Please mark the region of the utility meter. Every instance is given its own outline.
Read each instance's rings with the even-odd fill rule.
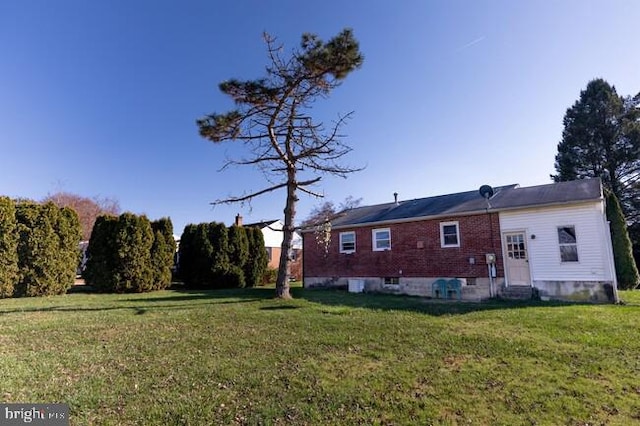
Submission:
[[[496,255],[493,253],[488,253],[484,256],[486,256],[486,263],[489,264],[495,264],[496,262]]]

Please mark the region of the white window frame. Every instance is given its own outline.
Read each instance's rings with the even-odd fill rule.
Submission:
[[[558,239],[558,243],[560,258],[560,262],[563,264],[567,263],[568,264],[580,262],[579,261],[580,258],[578,250],[577,231],[575,225],[565,225],[557,227]],[[565,228],[573,228],[574,233],[575,243],[560,243],[560,230]],[[562,255],[562,247],[569,247],[574,245],[575,249],[576,259],[574,260],[563,260]]]
[[[440,236],[441,248],[451,248],[460,247],[460,229],[458,221],[452,221],[448,222],[440,222]],[[444,228],[447,226],[455,226],[456,230],[456,244],[446,244],[445,239]]]
[[[391,233],[390,228],[379,228],[377,229],[373,229],[372,232],[372,250],[375,251],[384,251],[391,250]],[[378,244],[379,241],[377,237],[377,233],[387,232],[388,234],[388,247],[379,247]],[[387,241],[387,239],[383,240],[380,241]]]
[[[356,252],[356,235],[354,231],[348,231],[346,232],[341,232],[339,235],[339,243],[340,253],[352,253]],[[347,235],[352,235],[353,237],[353,249],[344,249],[343,244],[344,244],[343,237]]]

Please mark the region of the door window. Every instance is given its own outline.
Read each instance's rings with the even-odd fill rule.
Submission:
[[[506,235],[506,239],[507,257],[510,259],[526,259],[526,252],[524,238],[524,234],[510,234]]]

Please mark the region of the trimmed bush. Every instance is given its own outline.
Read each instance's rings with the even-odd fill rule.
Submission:
[[[278,269],[276,268],[267,267],[262,277],[262,285],[274,284],[276,282],[278,271]]]
[[[241,278],[238,285],[231,285],[234,287],[244,287],[246,283],[244,270],[249,258],[249,240],[248,240],[246,228],[245,228],[234,225],[228,229],[229,247],[229,261],[232,268],[237,268],[235,274],[241,273]]]
[[[14,290],[14,296],[37,296],[63,294],[73,285],[76,274],[79,258],[79,244],[81,236],[79,221],[76,213],[72,209],[56,207],[53,203],[39,204],[27,202],[16,205],[16,214],[18,238],[18,256],[19,280]]]
[[[268,262],[267,253],[265,249],[263,235],[260,229],[236,227],[227,228],[223,223],[213,223],[191,224],[186,226],[180,240],[178,272],[181,278],[188,288],[209,288],[252,287],[260,284]]]
[[[154,277],[153,278],[153,290],[165,289],[171,285],[172,273],[172,269],[176,248],[176,244],[173,235],[173,226],[170,218],[163,218],[156,221],[151,222],[154,238],[153,244],[151,250],[151,260]]]
[[[181,276],[186,286],[192,288],[211,288],[213,280],[213,269],[212,265],[213,253],[213,247],[210,241],[208,232],[209,224],[203,223],[196,225],[189,225],[185,227],[185,231],[181,237],[179,263],[179,268]]]
[[[116,246],[115,237],[118,220],[117,216],[105,215],[101,215],[96,218],[86,252],[87,259],[83,276],[86,283],[98,289],[110,287],[112,271],[116,270],[117,258],[114,252]]]
[[[225,281],[230,268],[229,255],[228,233],[227,228],[223,223],[217,223],[213,222],[209,224],[208,233],[212,248],[212,262],[213,288],[226,288],[231,287]]]
[[[9,197],[0,197],[0,298],[12,297],[14,292],[14,287],[18,280],[18,254],[17,249],[18,245],[15,203]]]
[[[235,265],[231,265],[224,275],[222,282],[224,287],[233,288],[244,288],[246,285],[245,279],[244,272],[239,266]]]
[[[632,247],[623,213],[617,197],[611,192],[607,190],[606,199],[606,214],[609,221],[612,238],[613,251],[618,285],[619,289],[634,289],[639,285],[640,281],[639,273],[633,256]]]
[[[194,269],[195,269],[193,263],[195,259],[195,248],[194,244],[197,225],[191,224],[185,225],[185,227],[180,238],[180,243],[178,251],[176,274],[179,279],[185,283],[194,281],[191,275]]]
[[[249,246],[249,255],[244,268],[245,278],[247,287],[253,287],[261,285],[263,281],[263,277],[267,269],[268,261],[268,254],[265,247],[264,237],[262,231],[256,227],[251,228],[246,228]]]
[[[100,291],[121,293],[126,292],[146,292],[154,289],[154,270],[152,264],[152,248],[154,241],[154,234],[149,220],[144,216],[137,216],[131,213],[124,213],[117,218],[101,216],[96,220],[87,252],[88,258],[85,276],[86,282]]]

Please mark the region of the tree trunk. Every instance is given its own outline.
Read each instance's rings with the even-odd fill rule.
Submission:
[[[289,282],[291,274],[290,269],[292,247],[292,243],[294,232],[294,221],[296,209],[296,203],[298,200],[296,193],[295,172],[290,172],[289,175],[287,189],[287,197],[286,206],[284,210],[284,216],[283,239],[281,247],[281,252],[277,279],[276,282],[276,297],[283,299],[291,299]]]

